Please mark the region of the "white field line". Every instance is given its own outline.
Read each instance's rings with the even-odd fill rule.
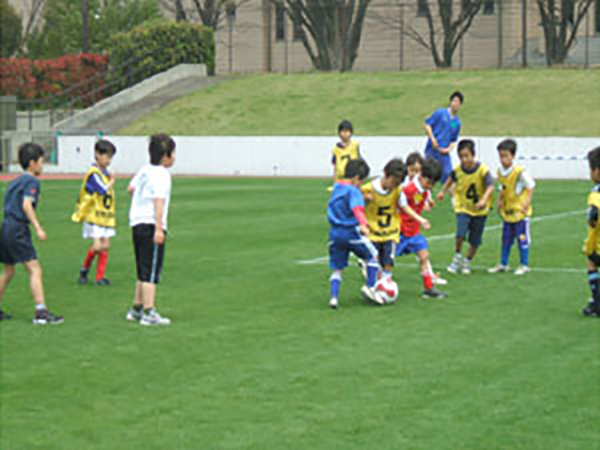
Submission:
[[[532,223],[562,218],[582,214],[586,211],[584,210],[576,210],[571,211],[535,217],[531,218]],[[560,268],[532,268],[532,271],[539,272],[555,272],[578,273],[582,272],[584,269],[574,268]],[[322,264],[328,261],[329,257],[326,256],[305,260],[297,260],[296,263],[300,265],[315,265]],[[450,239],[455,239],[455,233],[451,233],[449,234],[431,236],[427,238],[430,241]],[[489,231],[493,231],[502,229],[503,224],[498,224],[496,225],[488,226],[484,229],[484,233]],[[397,263],[395,267],[415,267],[415,264],[407,264]],[[484,269],[484,267],[473,266],[474,269]]]

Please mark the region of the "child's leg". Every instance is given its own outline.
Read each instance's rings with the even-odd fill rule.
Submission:
[[[136,282],[136,286],[133,305],[134,309],[139,310],[143,309],[143,293],[142,284],[141,280]]]
[[[342,270],[333,270],[331,274],[329,282],[330,282],[330,299],[339,299],[339,295],[342,278]]]
[[[592,301],[590,305],[591,306],[596,309],[600,309],[600,277],[596,264],[592,261],[589,258],[587,263],[588,269],[588,281],[592,295]]]
[[[155,308],[156,284],[147,282],[141,282],[141,288],[143,304],[143,308],[145,312],[149,312],[151,310]]]
[[[487,218],[487,216],[475,216],[477,217],[472,217],[469,229],[469,233],[468,240],[470,245],[467,256],[467,259],[469,262],[473,260],[482,242],[483,235]]]
[[[30,286],[33,298],[36,304],[36,309],[45,309],[45,302],[42,278],[42,269],[37,259],[23,263],[29,275],[30,279]]]
[[[14,265],[4,264],[4,271],[2,275],[0,275],[0,310],[3,299],[5,290],[16,273],[16,269]]]
[[[501,265],[508,266],[509,258],[512,245],[515,237],[514,224],[506,222],[504,222],[503,227],[502,239],[501,260]]]
[[[423,277],[423,283],[425,290],[429,290],[433,288],[433,284],[432,273],[430,266],[428,250],[424,249],[417,252],[417,255],[419,259],[422,277]]]
[[[107,266],[108,260],[108,251],[110,247],[110,238],[99,238],[98,241],[98,260],[96,277],[96,281],[99,281],[105,278],[105,274]]]
[[[517,237],[519,250],[520,260],[520,264],[523,266],[529,266],[529,259],[530,237],[530,226],[529,219],[524,219],[516,224]]]

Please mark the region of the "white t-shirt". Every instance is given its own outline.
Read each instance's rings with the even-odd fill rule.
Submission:
[[[164,199],[164,206],[162,222],[163,229],[167,231],[167,221],[171,191],[171,175],[165,167],[159,165],[157,166],[148,164],[141,169],[130,182],[130,187],[134,188],[129,216],[129,221],[131,227],[141,224],[155,224],[155,216],[154,199]]]
[[[529,173],[524,169],[516,183],[515,192],[518,196],[523,192],[524,189],[533,189],[536,185],[535,181]],[[499,169],[500,174],[505,177],[509,175],[512,171],[514,167],[512,164],[510,167],[506,169],[501,166]]]

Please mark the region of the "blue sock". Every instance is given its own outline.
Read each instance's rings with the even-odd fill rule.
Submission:
[[[501,263],[504,267],[508,265],[511,248],[512,245],[503,244],[502,246],[501,253]]]
[[[367,286],[370,288],[374,287],[377,281],[377,277],[380,269],[378,262],[375,260],[373,260],[368,262],[367,267]]]
[[[520,261],[521,265],[525,266],[529,266],[529,247],[521,247],[519,248],[520,256]]]
[[[339,297],[339,293],[342,279],[341,272],[342,271],[335,271],[331,274],[330,281],[330,297],[338,299]]]

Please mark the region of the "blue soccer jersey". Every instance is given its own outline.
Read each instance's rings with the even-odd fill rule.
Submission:
[[[362,193],[358,187],[354,186],[348,182],[339,182],[335,184],[333,192],[328,205],[328,219],[330,224],[334,227],[342,227],[353,228],[357,227],[359,223],[353,211],[357,207],[366,207]]]
[[[424,122],[431,127],[433,134],[437,141],[440,148],[447,148],[452,143],[457,141],[459,137],[461,126],[461,122],[458,116],[452,117],[448,109],[446,108],[439,108],[429,117]],[[430,139],[428,139],[426,149],[426,153],[432,150],[432,144]]]

